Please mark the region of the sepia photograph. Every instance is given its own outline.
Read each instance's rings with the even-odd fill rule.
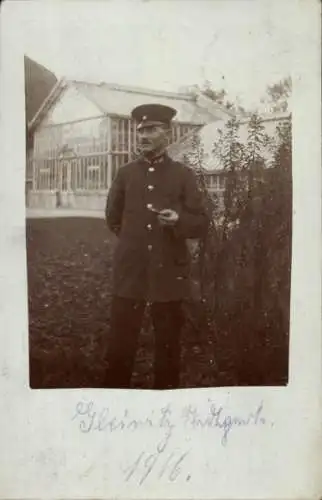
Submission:
[[[291,29],[278,14],[278,4],[244,2],[247,16],[233,15],[238,2],[146,1],[129,3],[125,11],[118,2],[94,3],[91,11],[72,1],[48,11],[47,17],[28,18],[31,37],[26,40],[24,62],[25,90],[26,156],[25,189],[27,273],[28,282],[29,378],[30,389],[94,388],[165,390],[241,386],[287,386],[289,379],[290,306],[292,250],[292,44]]]
[[[0,188],[1,245],[0,300],[0,396],[3,408],[0,414],[0,500],[15,500],[19,498],[125,500],[195,499],[214,500],[321,498],[321,198],[321,6],[314,0],[128,0],[43,2],[5,1],[1,13],[0,73],[2,180]]]

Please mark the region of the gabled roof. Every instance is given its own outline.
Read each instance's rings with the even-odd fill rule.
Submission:
[[[31,150],[33,143],[33,136],[28,126],[29,122],[37,112],[43,102],[56,84],[57,80],[56,76],[46,68],[25,55],[24,60],[25,86],[25,117],[26,139],[26,147],[27,151]]]
[[[199,96],[195,97],[189,94],[162,91],[139,87],[135,87],[102,82],[100,84],[74,80],[64,80],[60,80],[29,123],[29,127],[34,127],[40,122],[54,104],[65,89],[71,86],[88,99],[95,105],[102,114],[125,116],[130,116],[131,110],[137,105],[142,104],[142,100],[151,102],[156,101],[161,104],[172,106],[178,111],[175,120],[184,123],[193,123],[201,125],[225,117],[230,117],[232,113],[204,96]],[[126,93],[126,99],[122,98]]]
[[[26,121],[29,122],[37,112],[42,103],[47,97],[56,84],[57,80],[55,74],[40,64],[25,55],[24,58],[25,84],[26,108]]]

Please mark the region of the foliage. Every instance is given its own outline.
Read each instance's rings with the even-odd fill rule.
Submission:
[[[260,101],[262,111],[272,113],[287,112],[289,109],[289,101],[292,91],[292,80],[290,76],[288,76],[266,87],[265,94]],[[233,111],[237,115],[246,117],[250,115],[249,111],[242,106],[238,98],[233,101],[229,100],[227,92],[224,88],[218,90],[218,89],[213,88],[211,81],[207,80],[201,85],[195,84],[181,89],[194,96],[201,94],[229,110]]]
[[[271,85],[267,86],[266,91],[266,96],[261,101],[268,109],[266,110],[273,113],[276,112],[284,112],[288,111],[289,107],[289,99],[291,95],[292,91],[292,82],[291,77],[287,77]]]
[[[214,145],[213,153],[219,157],[226,179],[223,203],[212,203],[206,186],[205,173],[202,167],[202,156],[198,151],[198,139],[194,140],[191,153],[186,158],[192,167],[197,169],[200,185],[208,204],[208,213],[213,217],[207,237],[199,246],[200,290],[207,314],[208,323],[215,331],[234,336],[236,341],[235,352],[237,357],[235,361],[243,372],[245,368],[245,360],[242,353],[261,344],[270,346],[264,351],[276,355],[277,346],[287,352],[289,327],[292,212],[292,151],[291,120],[277,125],[275,137],[269,138],[258,115],[254,115],[249,119],[247,140],[242,143],[239,136],[240,124],[234,117],[228,122]],[[262,152],[269,147],[273,155],[268,165]]]
[[[243,107],[238,101],[238,98],[235,103],[228,99],[227,92],[225,89],[221,89],[217,90],[212,87],[212,83],[207,79],[201,86],[196,84],[184,88],[185,92],[189,93],[195,96],[199,93],[207,97],[213,101],[229,110],[235,111],[237,113],[241,115],[246,114],[246,111]]]

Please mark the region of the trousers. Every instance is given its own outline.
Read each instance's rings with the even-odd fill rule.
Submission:
[[[145,302],[113,296],[112,300],[110,324],[110,340],[107,359],[108,363],[105,386],[109,388],[130,388],[131,379],[136,353],[138,338],[142,325],[143,316],[146,306]],[[181,300],[172,302],[151,304],[151,315],[154,333],[155,346],[154,353],[154,389],[173,389],[179,387],[180,377],[180,336],[184,320]]]

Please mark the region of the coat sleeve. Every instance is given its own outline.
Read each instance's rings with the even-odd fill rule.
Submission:
[[[115,235],[119,234],[121,228],[123,212],[124,208],[125,190],[122,167],[118,172],[113,182],[107,197],[105,213],[106,222],[108,227]]]
[[[174,229],[176,237],[179,237],[189,239],[198,239],[203,237],[207,231],[209,222],[206,213],[203,197],[198,187],[196,176],[194,172],[188,167],[185,170],[185,175],[182,202],[182,209],[179,214],[179,220]]]

